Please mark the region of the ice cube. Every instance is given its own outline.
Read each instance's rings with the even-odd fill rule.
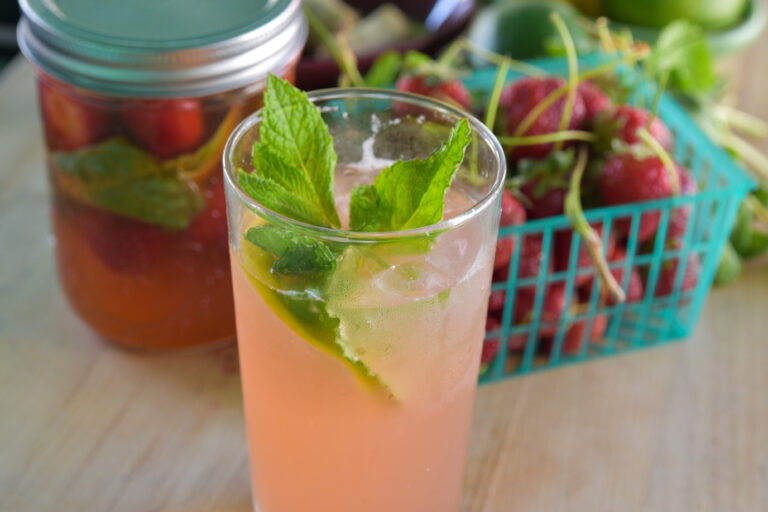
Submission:
[[[454,281],[460,280],[474,272],[483,240],[483,233],[478,229],[467,229],[463,227],[443,233],[436,238],[435,243],[425,258],[428,263],[446,274],[455,276]]]
[[[386,293],[414,299],[421,299],[433,297],[452,286],[456,280],[452,275],[431,264],[430,262],[421,260],[412,260],[389,268],[379,273],[374,279],[375,286]]]

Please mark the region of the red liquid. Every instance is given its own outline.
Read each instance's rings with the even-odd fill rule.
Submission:
[[[52,190],[52,227],[56,242],[56,255],[60,281],[69,301],[80,317],[107,340],[126,347],[152,350],[195,346],[235,338],[235,327],[227,239],[226,212],[222,182],[221,155],[226,138],[240,120],[261,106],[261,91],[237,91],[201,98],[151,100],[105,97],[56,81],[41,72],[39,76],[40,104],[49,155],[74,154],[109,140],[120,140],[163,162],[193,154],[216,137],[215,150],[184,167],[183,179],[194,189],[199,190],[204,204],[185,228],[173,229],[135,219],[100,205],[91,200],[86,184],[61,172],[49,157],[49,172]],[[292,65],[283,75],[292,79]]]

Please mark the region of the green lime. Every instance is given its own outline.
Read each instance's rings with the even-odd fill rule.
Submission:
[[[699,25],[706,29],[716,29],[725,28],[735,24],[744,14],[748,4],[747,0],[604,0],[603,5],[605,16],[620,22],[650,27],[660,28],[675,20],[684,19]]]

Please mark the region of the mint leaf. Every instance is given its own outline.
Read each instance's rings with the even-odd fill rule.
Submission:
[[[288,275],[306,273],[316,273],[330,271],[336,269],[337,254],[325,243],[308,236],[304,236],[276,226],[268,225],[267,226],[250,228],[245,235],[246,240],[276,257],[272,270],[279,273]]]
[[[304,293],[278,294],[284,308],[299,322],[301,327],[297,333],[328,354],[340,360],[359,378],[370,387],[387,393],[390,397],[394,398],[392,391],[385,382],[349,350],[341,340],[339,330],[341,321],[337,317],[329,313],[325,302],[314,295],[314,289]]]
[[[51,158],[56,182],[73,197],[87,203],[133,219],[176,230],[185,229],[197,213],[204,207],[205,201],[200,191],[194,183],[181,179],[175,173],[167,171],[160,160],[121,139],[113,139],[71,153],[54,153]]]
[[[438,222],[442,219],[445,194],[464,157],[464,152],[470,141],[471,129],[467,120],[463,119],[452,129],[448,139],[443,146],[423,160],[398,161],[381,171],[372,185],[358,187],[352,191],[350,206],[350,229],[357,231],[393,231],[404,230],[427,226]]]
[[[314,276],[303,290],[285,290],[279,291],[268,286],[254,276],[269,269],[261,270],[260,258],[251,259],[245,270],[247,278],[269,306],[293,331],[312,345],[345,364],[364,383],[374,389],[386,392],[389,396],[393,396],[390,388],[345,346],[340,335],[340,320],[328,311],[321,286],[324,281],[323,275]],[[248,254],[250,250],[244,250],[244,254]]]
[[[351,191],[350,206],[350,228],[359,231],[381,231],[381,221],[378,210],[379,206],[375,186],[371,184],[358,186]]]
[[[98,187],[111,185],[144,176],[162,173],[163,168],[159,160],[148,153],[137,148],[124,139],[109,139],[102,143],[76,151],[67,153],[60,152],[53,154],[53,161],[57,168],[63,173],[77,178],[86,186]]]
[[[288,82],[270,74],[267,80],[267,88],[264,94],[264,106],[261,123],[259,127],[260,141],[254,145],[254,166],[256,175],[269,178],[286,191],[296,195],[298,200],[315,205],[320,214],[317,218],[313,218],[311,223],[322,226],[339,227],[340,223],[335,206],[333,192],[334,175],[337,159],[331,136],[318,108],[310,101],[306,95]],[[279,167],[273,167],[279,161]]]
[[[192,184],[180,181],[170,174],[166,176],[148,176],[125,182],[111,187],[100,188],[91,192],[91,200],[97,205],[114,212],[134,219],[171,229],[180,230],[187,228],[193,218],[204,206],[205,202],[199,190]]]
[[[316,225],[318,209],[315,204],[295,195],[272,179],[262,177],[239,170],[238,181],[243,190],[269,209],[296,220]]]

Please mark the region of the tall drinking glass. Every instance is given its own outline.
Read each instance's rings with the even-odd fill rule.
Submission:
[[[457,512],[460,507],[464,463],[484,330],[505,165],[502,149],[492,133],[475,118],[469,118],[473,133],[462,164],[446,196],[443,221],[429,227],[395,232],[355,232],[311,226],[279,215],[252,199],[237,185],[237,169],[253,171],[252,146],[259,138],[259,112],[240,123],[228,142],[224,156],[226,190],[237,330],[255,510],[262,512]],[[328,125],[338,157],[334,183],[336,206],[346,227],[351,188],[373,181],[379,171],[396,159],[424,158],[446,141],[450,128],[468,115],[441,103],[399,92],[341,88],[308,94]],[[307,276],[283,275],[270,270],[275,258],[247,240],[248,229],[270,225],[301,239],[307,247],[327,247],[337,260],[332,271]]]

